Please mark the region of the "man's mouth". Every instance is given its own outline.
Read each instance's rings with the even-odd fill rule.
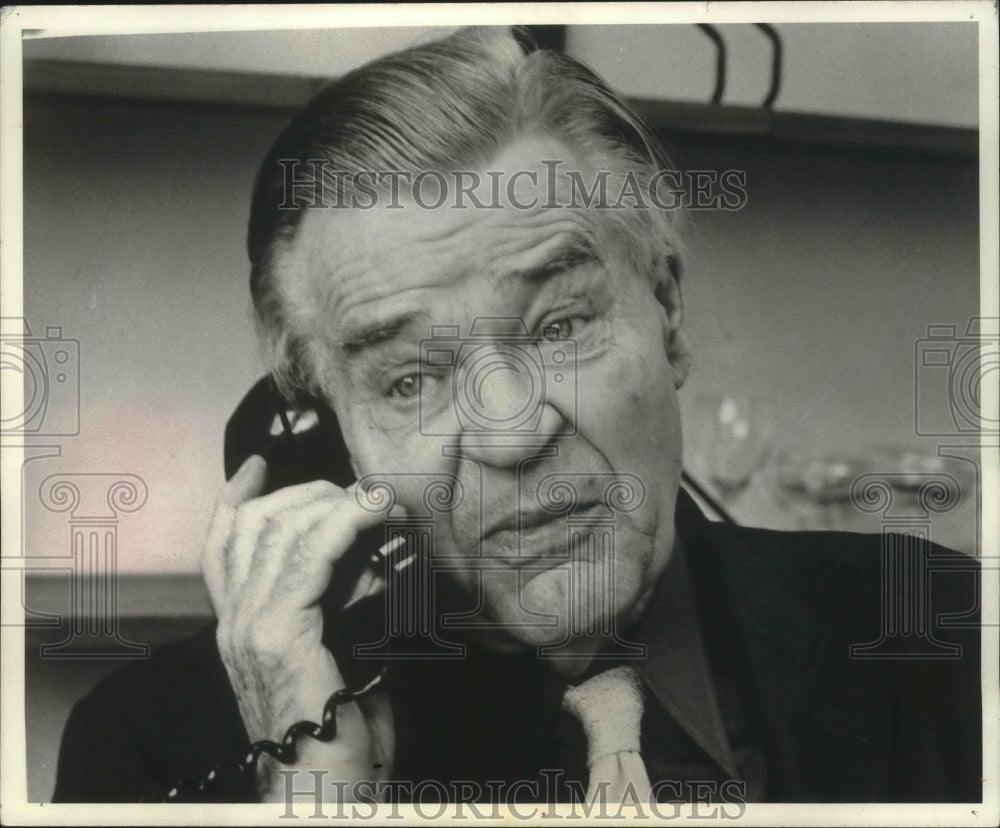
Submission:
[[[482,538],[481,553],[484,557],[503,558],[503,563],[513,568],[546,568],[594,553],[591,545],[574,541],[572,535],[585,534],[597,524],[607,521],[608,511],[599,501],[574,510],[572,525],[565,515],[554,516],[549,512],[524,512],[500,523]]]

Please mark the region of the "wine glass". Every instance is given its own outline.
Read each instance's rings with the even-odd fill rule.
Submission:
[[[763,464],[773,435],[773,407],[770,401],[753,395],[726,392],[718,394],[702,394],[696,399],[695,444],[692,449],[696,459],[695,464],[703,471],[714,490],[723,502],[730,506],[739,499]]]

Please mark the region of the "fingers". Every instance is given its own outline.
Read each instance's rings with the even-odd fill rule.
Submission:
[[[384,514],[371,512],[361,507],[352,496],[344,494],[323,498],[287,509],[271,521],[265,530],[258,536],[249,570],[241,586],[241,606],[244,612],[265,604],[290,611],[311,606],[320,600],[334,575],[334,565],[353,545],[359,533],[384,519]]]
[[[226,591],[226,563],[224,551],[232,528],[236,507],[263,491],[266,479],[266,462],[257,454],[247,458],[220,493],[216,501],[206,543],[201,560],[201,566],[213,606],[217,611]]]
[[[262,496],[267,474],[267,463],[261,458],[253,455],[240,468],[221,493],[212,521],[202,564],[213,605],[219,618],[237,611],[246,612],[275,603],[291,612],[311,606],[321,598],[330,583],[333,564],[351,547],[360,532],[386,519],[386,510],[372,510],[370,504],[360,505],[355,484],[344,490],[327,481],[314,481],[290,486]]]
[[[239,588],[249,577],[257,549],[267,536],[281,534],[287,538],[297,530],[303,531],[308,514],[301,514],[306,507],[318,503],[333,503],[345,497],[343,490],[326,481],[313,481],[278,490],[268,495],[245,502],[235,508],[227,547],[224,551],[226,579],[230,590]]]

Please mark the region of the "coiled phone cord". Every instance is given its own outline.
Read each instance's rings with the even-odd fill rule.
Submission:
[[[303,720],[294,723],[287,728],[280,742],[263,739],[252,743],[240,760],[224,765],[220,763],[202,777],[178,781],[161,801],[166,803],[181,801],[186,794],[194,792],[200,794],[211,789],[225,776],[227,771],[235,771],[238,775],[253,774],[260,756],[265,753],[284,764],[294,763],[297,756],[297,741],[305,735],[322,742],[331,742],[337,736],[336,710],[340,706],[363,698],[379,686],[388,669],[384,666],[380,673],[365,686],[356,691],[342,688],[333,692],[324,706],[320,723]]]

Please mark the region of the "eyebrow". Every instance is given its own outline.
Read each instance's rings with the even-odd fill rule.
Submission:
[[[598,256],[589,243],[585,240],[576,237],[568,240],[549,255],[544,263],[529,267],[510,271],[501,277],[501,281],[519,280],[527,282],[540,282],[584,264],[598,261]]]
[[[345,354],[352,356],[395,340],[407,328],[421,321],[428,325],[427,329],[430,333],[429,318],[425,311],[405,311],[388,318],[361,325],[347,332],[340,342],[340,347]],[[502,282],[517,280],[527,282],[540,282],[578,266],[599,260],[588,241],[575,236],[558,247],[548,256],[546,261],[538,265],[509,271],[500,278]]]
[[[366,325],[362,325],[348,332],[346,336],[340,342],[341,349],[348,355],[355,355],[363,351],[388,342],[398,337],[403,330],[422,320],[427,321],[427,316],[425,312],[406,311],[383,320],[378,320]],[[430,329],[428,325],[428,334]]]

